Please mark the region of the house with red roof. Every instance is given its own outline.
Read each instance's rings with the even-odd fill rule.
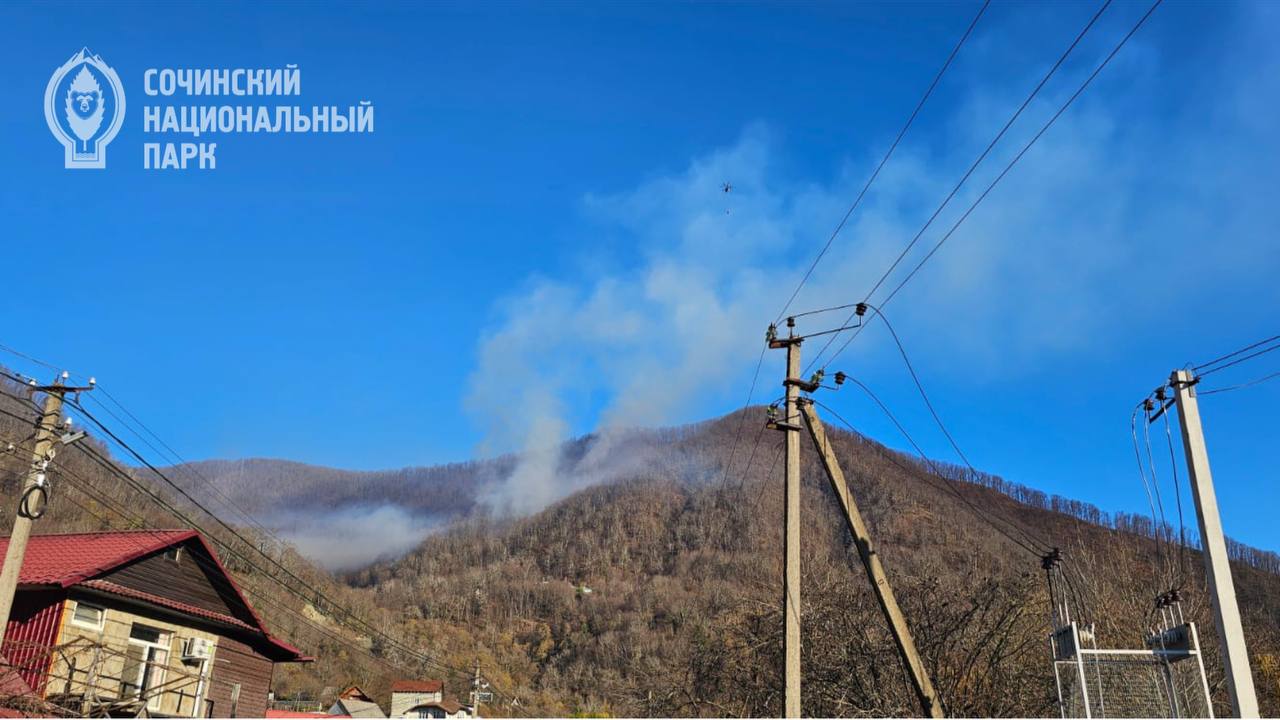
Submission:
[[[390,718],[439,718],[448,720],[474,717],[471,708],[463,705],[453,698],[445,698],[444,693],[444,683],[439,680],[423,680],[401,679],[393,682],[391,688]]]
[[[34,536],[30,539],[1,653],[36,698],[86,715],[120,714],[180,717],[264,717],[276,663],[310,661],[300,650],[271,634],[207,541],[195,530],[140,530]],[[8,538],[0,538],[0,557],[7,550]]]

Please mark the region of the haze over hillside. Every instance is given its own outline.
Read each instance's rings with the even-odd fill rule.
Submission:
[[[274,459],[207,460],[179,467],[174,474],[196,473],[212,482],[259,521],[298,547],[299,551],[330,569],[351,569],[384,557],[401,554],[415,546],[427,533],[456,518],[470,514],[477,507],[477,489],[484,486],[487,478],[503,473],[510,459],[383,471],[349,471]],[[341,536],[332,532],[333,527],[343,527]]]
[[[225,559],[275,631],[318,658],[316,663],[282,669],[274,682],[278,697],[318,698],[325,688],[357,684],[378,695],[415,660],[370,634],[369,627],[386,628],[406,647],[425,649],[459,690],[477,661],[502,697],[521,703],[487,708],[491,714],[777,715],[781,712],[780,663],[781,485],[778,481],[780,434],[764,433],[756,453],[746,451],[765,416],[755,407],[738,414],[694,425],[584,438],[555,449],[562,498],[526,516],[488,512],[510,488],[517,458],[383,473],[355,473],[274,461],[204,463],[198,468],[240,507],[269,522],[292,513],[314,558],[357,567],[363,559],[340,555],[344,548],[387,537],[388,560],[335,577],[248,527],[244,543],[205,516],[201,530],[217,538]],[[1039,560],[996,531],[986,517],[1003,517],[1064,550],[1083,581],[1077,613],[1098,625],[1100,641],[1111,647],[1140,647],[1154,595],[1175,583],[1183,588],[1185,612],[1213,636],[1198,554],[1191,550],[1178,573],[1152,541],[1149,518],[1107,515],[1092,506],[948,466],[930,468],[861,436],[832,429],[832,442],[874,535],[927,665],[952,715],[1056,715],[1045,640],[1048,606]],[[806,453],[803,469],[805,685],[810,712],[823,715],[904,715],[916,712],[888,637],[813,453]],[[89,439],[59,458],[54,494],[37,532],[182,525],[185,521],[146,501],[133,483],[155,481],[147,471],[112,473],[85,453],[110,450]],[[1237,584],[1264,713],[1280,713],[1280,557],[1233,544]],[[330,599],[317,605],[287,588],[256,553],[264,551]],[[1220,712],[1225,698],[1216,642],[1204,643],[1211,684]],[[213,508],[225,508],[193,471],[168,473]],[[21,439],[23,403],[5,401],[0,433]],[[400,525],[376,512],[392,505],[421,525]],[[353,622],[333,599],[368,621]],[[7,473],[8,492],[14,493],[20,475]],[[233,512],[218,510],[225,521],[240,524]]]
[[[509,455],[487,460],[380,471],[349,471],[275,459],[217,460],[189,463],[176,469],[175,475],[195,474],[212,483],[263,524],[295,544],[301,552],[329,569],[348,570],[406,553],[431,532],[455,520],[479,514],[501,517],[532,514],[575,491],[660,468],[687,483],[702,483],[719,470],[702,453],[692,451],[673,456],[662,450],[671,438],[687,431],[682,428],[662,430],[618,430],[584,437],[554,448],[553,483],[543,482],[537,497],[520,495],[520,485],[528,464],[526,457]],[[340,536],[331,531],[337,526],[344,528]]]
[[[722,469],[731,456],[739,417],[648,434],[645,462],[609,482],[586,488],[528,517],[500,520],[477,517],[430,536],[408,556],[349,575],[351,583],[371,590],[382,607],[401,609],[423,639],[457,658],[475,652],[503,686],[525,688],[522,705],[536,714],[609,713],[624,715],[780,715],[782,484],[777,481],[780,434],[767,432],[750,467],[743,447],[727,479]],[[1057,716],[1046,640],[1048,601],[1039,561],[969,510],[962,496],[988,517],[1004,517],[1063,550],[1081,577],[1077,614],[1097,626],[1102,645],[1141,648],[1154,596],[1171,586],[1182,586],[1185,612],[1201,625],[1210,683],[1220,712],[1226,698],[1198,552],[1189,550],[1175,569],[1150,538],[1150,519],[1126,515],[1109,516],[1090,505],[949,467],[939,468],[960,494],[917,462],[858,435],[832,430],[833,442],[950,714],[961,716]],[[910,715],[919,711],[902,678],[898,660],[813,453],[807,453],[803,468],[804,667],[807,711],[816,715]],[[1235,545],[1236,576],[1265,713],[1280,713],[1280,557]],[[753,407],[745,427],[759,427],[764,412]]]
[[[297,545],[301,553],[332,570],[354,570],[375,561],[394,559],[455,520],[481,515],[501,517],[530,515],[583,488],[660,471],[681,484],[700,484],[723,474],[723,467],[700,448],[670,454],[670,440],[693,432],[712,431],[729,418],[679,428],[615,430],[583,437],[553,448],[554,488],[540,487],[537,499],[518,496],[524,468],[532,463],[526,456],[506,455],[492,459],[377,471],[351,471],[277,459],[209,460],[182,465],[177,473],[192,472],[213,483],[266,526]],[[1032,505],[1064,511],[1095,524],[1120,524],[1126,528],[1149,534],[1150,519],[1145,515],[1109,514],[1080,499],[1051,496],[1022,484],[983,474],[980,481],[1010,497]],[[1275,555],[1233,543],[1236,554]],[[748,443],[744,439],[738,463],[745,464]],[[951,467],[956,476],[968,479],[969,473]],[[345,528],[341,537],[330,531],[335,525]],[[1187,531],[1195,535],[1194,523]]]

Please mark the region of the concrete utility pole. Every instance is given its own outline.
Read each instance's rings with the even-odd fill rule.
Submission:
[[[1197,380],[1189,370],[1174,370],[1170,382],[1175,391],[1187,466],[1195,502],[1211,599],[1219,634],[1226,673],[1226,678],[1234,716],[1244,718],[1259,718],[1259,710],[1222,527],[1220,519],[1194,387]]]
[[[769,347],[787,349],[787,368],[785,381],[785,416],[775,426],[785,433],[785,533],[783,602],[785,623],[784,650],[784,717],[797,718],[801,716],[801,629],[800,624],[801,602],[800,543],[800,427],[797,422],[800,385],[800,346],[803,340],[789,331],[789,337],[783,339],[775,338],[771,327]],[[794,327],[794,319],[788,319],[788,328]]]
[[[800,403],[800,411],[819,454],[832,488],[837,497],[879,605],[889,626],[925,717],[944,718],[942,705],[919,655],[905,618],[900,610],[888,579],[870,536],[869,531],[849,490],[841,468],[828,440],[823,426],[810,399]]]
[[[40,386],[32,389],[46,393],[42,414],[38,420],[31,466],[21,492],[16,500],[16,516],[0,574],[0,645],[3,642],[33,522],[44,510],[32,507],[33,497],[45,487],[47,466],[53,455],[64,397],[65,393],[92,389],[92,387],[68,387],[63,384],[63,378],[58,378],[53,386]]]

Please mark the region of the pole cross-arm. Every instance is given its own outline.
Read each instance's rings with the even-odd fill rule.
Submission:
[[[843,473],[812,402],[800,402],[799,409],[817,449],[827,476],[838,500],[879,605],[888,624],[925,716],[936,718],[944,717],[942,705],[917,650],[905,618],[897,602],[867,527],[849,490]]]

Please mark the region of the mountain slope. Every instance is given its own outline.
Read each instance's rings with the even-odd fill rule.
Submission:
[[[405,610],[406,632],[446,654],[479,656],[497,685],[517,692],[526,711],[556,714],[598,712],[632,715],[776,715],[781,712],[779,591],[782,501],[776,461],[780,437],[770,432],[748,471],[731,473],[726,484],[714,470],[729,458],[736,416],[694,427],[654,449],[650,464],[614,482],[582,490],[534,516],[514,521],[475,519],[430,537],[409,556],[350,575],[352,583],[373,590],[381,606]],[[978,518],[944,485],[911,460],[853,434],[833,432],[833,441],[950,714],[1051,716],[1057,712],[1046,641],[1048,605],[1040,562]],[[889,638],[812,454],[807,452],[804,473],[805,712],[817,715],[896,715],[917,713]],[[1135,517],[1107,518],[1093,507],[977,476],[958,486],[966,499],[986,513],[1012,518],[1063,550],[1081,572],[1077,612],[1096,623],[1103,646],[1140,648],[1153,597],[1175,578],[1157,575],[1156,547]],[[1271,715],[1280,710],[1275,660],[1280,652],[1280,577],[1240,562],[1236,573],[1264,706]],[[1206,662],[1220,711],[1225,698],[1198,554],[1187,556],[1183,609],[1204,628]],[[682,474],[692,456],[703,459],[694,477]],[[989,484],[1045,507],[1019,503]],[[754,408],[747,427],[758,427],[763,413]],[[1072,514],[1119,527],[1088,523]]]
[[[410,532],[409,552],[335,579],[298,554],[242,527],[240,531],[322,592],[407,644],[431,653],[437,665],[418,667],[402,653],[288,592],[261,571],[255,550],[223,536],[248,559],[223,555],[275,630],[320,658],[314,665],[284,669],[275,679],[278,696],[313,696],[354,682],[379,695],[395,675],[438,675],[440,664],[465,669],[478,660],[504,702],[486,708],[486,714],[775,715],[781,713],[780,662],[781,498],[778,433],[766,433],[757,452],[747,451],[764,414],[754,407],[742,426],[738,414],[688,427],[579,439],[559,453],[565,498],[521,519],[496,519],[481,511],[494,486],[516,477],[519,458],[383,473],[357,473],[272,461],[204,463],[197,473],[174,469],[173,478],[208,498],[205,478],[264,520],[289,511],[340,543],[360,544],[354,528],[374,501],[446,523],[420,543]],[[854,434],[832,431],[833,442],[947,709],[955,715],[1054,715],[1056,711],[1046,645],[1048,603],[1038,561],[970,510],[1018,522],[1046,543],[1062,547],[1079,573],[1077,614],[1096,623],[1103,646],[1139,647],[1154,597],[1176,577],[1163,571],[1149,521],[1125,515],[1110,518],[1091,506],[946,466],[938,471],[958,481],[957,493],[915,461]],[[804,655],[806,712],[819,715],[904,715],[918,712],[813,452],[804,453]],[[37,532],[129,526],[172,527],[175,520],[78,452],[58,457],[52,503]],[[1236,578],[1264,713],[1280,715],[1280,564],[1275,556],[1234,544]],[[1200,625],[1218,712],[1225,712],[1225,694],[1197,553],[1185,556],[1184,607]],[[4,480],[11,497],[26,463],[15,456],[6,462]],[[0,417],[0,434],[17,441],[29,435],[29,426]],[[449,674],[450,692],[465,693],[465,676]],[[30,408],[14,401],[6,410],[30,414]]]

